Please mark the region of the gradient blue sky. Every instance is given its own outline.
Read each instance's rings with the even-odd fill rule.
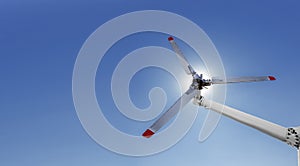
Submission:
[[[115,17],[133,11],[150,9],[170,11],[186,17],[199,25],[209,36],[217,48],[223,61],[227,76],[258,75],[273,75],[277,77],[278,81],[249,84],[228,85],[227,104],[285,126],[300,126],[300,111],[297,105],[299,101],[299,89],[300,75],[299,70],[300,52],[299,48],[300,40],[300,4],[297,0],[277,1],[240,1],[236,0],[222,1],[204,1],[194,2],[189,0],[180,2],[172,1],[106,1],[53,1],[47,0],[33,1],[10,0],[12,1],[0,1],[0,53],[1,57],[0,66],[1,83],[0,108],[0,165],[11,166],[22,165],[26,166],[39,165],[47,166],[86,165],[144,165],[226,165],[235,166],[270,165],[274,166],[291,165],[296,166],[296,150],[287,145],[257,131],[226,118],[222,118],[215,132],[203,143],[198,143],[197,137],[207,111],[200,112],[196,121],[189,133],[175,146],[164,152],[148,157],[127,157],[110,152],[97,144],[89,137],[81,126],[76,114],[72,99],[72,76],[73,66],[81,46],[89,35],[102,24]],[[135,101],[142,106],[148,104],[143,100]],[[143,75],[137,75],[136,80],[141,81]],[[176,99],[171,97],[169,103]],[[160,75],[160,71],[152,70]],[[169,48],[167,44],[159,43]],[[152,44],[148,42],[141,45]]]

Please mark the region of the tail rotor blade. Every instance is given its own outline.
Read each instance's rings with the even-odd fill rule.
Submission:
[[[183,67],[186,73],[190,75],[193,74],[191,75],[195,74],[195,72],[191,65],[190,65],[180,49],[174,40],[174,38],[173,37],[169,37],[168,39],[173,49],[177,55],[177,56]]]
[[[180,111],[181,107],[182,107],[188,103],[193,97],[197,95],[198,91],[199,90],[191,89],[191,88],[186,92],[170,107],[157,121],[153,123],[153,125],[144,132],[142,136],[149,138],[153,135],[154,135],[156,131],[157,131],[161,128],[168,122]]]
[[[246,77],[230,78],[226,79],[212,78],[210,82],[212,84],[221,84],[234,83],[247,82],[251,82],[268,81],[272,81],[276,80],[276,78],[272,76],[261,76],[257,77]]]

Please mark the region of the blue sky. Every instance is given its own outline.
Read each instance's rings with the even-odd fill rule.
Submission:
[[[215,45],[223,61],[227,76],[260,75],[274,75],[278,79],[274,82],[267,82],[248,84],[237,84],[227,86],[227,104],[284,126],[300,126],[300,111],[297,106],[300,91],[297,85],[300,81],[299,65],[300,23],[300,3],[295,0],[290,0],[282,2],[266,1],[202,1],[198,2],[188,1],[177,2],[173,1],[88,1],[51,1],[47,0],[35,1],[14,1],[0,1],[0,45],[1,65],[0,126],[0,165],[12,166],[17,165],[74,165],[164,165],[271,165],[275,166],[288,165],[296,165],[296,150],[285,144],[255,130],[223,117],[214,133],[203,143],[197,142],[198,134],[207,112],[203,110],[199,113],[194,125],[185,137],[175,146],[164,152],[149,157],[131,157],[119,155],[109,151],[95,143],[83,129],[77,117],[72,98],[72,72],[77,55],[83,43],[94,30],[107,21],[122,14],[139,10],[164,10],[176,13],[190,19],[204,29]],[[176,99],[176,94],[167,86],[166,82],[175,86],[172,78],[162,71],[149,69],[143,71],[137,75],[132,84],[144,83],[144,75],[154,73],[153,77],[158,78],[165,74],[166,80],[160,86],[167,88],[169,98],[168,105]],[[150,39],[144,42],[119,44],[129,50],[148,45],[159,45],[170,48],[167,42],[163,44],[162,34],[146,34]],[[133,93],[133,100],[142,107],[148,104],[143,92],[147,92],[150,86],[161,83],[154,79],[144,86],[139,93]],[[110,67],[114,65],[120,57],[110,59],[107,55],[106,63],[108,71],[112,71]],[[97,86],[99,98],[106,93],[101,92],[101,88],[106,88],[101,85]],[[141,124],[134,133],[138,131],[149,124]],[[108,103],[104,110],[116,108]],[[111,49],[111,53],[117,53],[119,49]],[[113,123],[115,117],[108,117]],[[109,72],[104,76],[109,80]],[[100,71],[97,76],[97,81],[101,75]],[[142,38],[137,35],[132,38]],[[119,54],[125,54],[125,50]]]

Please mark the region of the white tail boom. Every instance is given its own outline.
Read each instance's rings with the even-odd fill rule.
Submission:
[[[207,109],[214,111],[230,118],[241,123],[258,130],[279,140],[285,142],[289,145],[294,147],[297,148],[298,157],[298,166],[300,166],[300,155],[299,150],[300,140],[299,142],[300,136],[300,126],[298,127],[291,127],[287,128],[279,125],[251,115],[238,110],[218,103],[210,100],[206,100],[203,96],[199,98],[195,98],[195,103],[206,108]]]

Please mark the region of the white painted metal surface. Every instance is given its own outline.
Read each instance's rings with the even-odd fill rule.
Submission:
[[[298,166],[300,166],[300,153],[299,149],[297,150],[298,154]]]
[[[226,116],[239,122],[256,129],[262,132],[278,139],[282,141],[286,141],[287,129],[287,128],[265,120],[246,113],[242,112],[238,110],[218,103],[210,100],[206,100],[205,98],[200,98],[200,103],[198,102],[201,106],[203,106],[208,109],[216,112],[221,113]]]
[[[191,88],[183,94],[166,112],[157,120],[153,123],[153,125],[147,130],[150,130],[154,133],[149,133],[152,134],[152,135],[162,127],[168,122],[179,112],[181,108],[187,104],[190,100],[194,98],[195,95],[199,93],[199,91]],[[151,135],[147,134],[148,137],[151,137]]]
[[[234,83],[247,82],[251,82],[266,81],[275,80],[275,77],[271,76],[255,76],[253,77],[245,77],[229,78],[223,79],[214,77],[214,78],[211,79],[211,83],[214,84],[221,84]]]
[[[195,72],[192,67],[188,62],[187,60],[178,46],[174,40],[173,37],[169,37],[168,39],[170,43],[178,58],[184,69],[187,74],[194,74]]]

